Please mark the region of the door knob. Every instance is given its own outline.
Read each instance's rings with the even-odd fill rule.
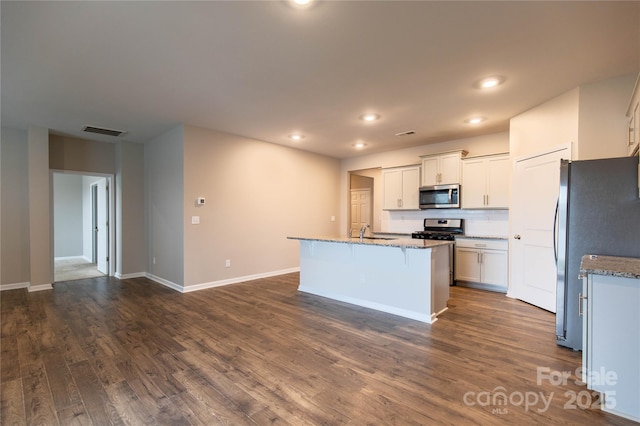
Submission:
[[[514,234],[514,239],[520,240],[521,238],[522,237],[518,234],[516,234],[515,236]]]

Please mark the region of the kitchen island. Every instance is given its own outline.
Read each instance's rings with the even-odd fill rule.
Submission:
[[[289,239],[300,240],[300,278],[299,291],[313,294],[429,323],[436,321],[438,315],[447,309],[447,303],[449,296],[449,246],[451,241],[422,240],[405,238],[399,239],[328,237],[288,237]]]

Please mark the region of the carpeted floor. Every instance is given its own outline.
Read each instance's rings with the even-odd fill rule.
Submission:
[[[97,270],[96,264],[91,263],[81,258],[72,259],[55,260],[55,276],[54,278],[55,282],[68,281],[89,278],[104,276],[105,275]]]

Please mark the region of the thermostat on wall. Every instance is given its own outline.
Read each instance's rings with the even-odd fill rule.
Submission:
[[[203,197],[198,197],[196,200],[196,205],[204,205],[205,203],[205,198]]]

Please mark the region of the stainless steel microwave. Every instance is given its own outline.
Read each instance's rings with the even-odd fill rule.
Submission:
[[[460,208],[460,184],[449,184],[447,185],[440,185],[420,187],[419,192],[419,205],[420,209],[449,208]]]

